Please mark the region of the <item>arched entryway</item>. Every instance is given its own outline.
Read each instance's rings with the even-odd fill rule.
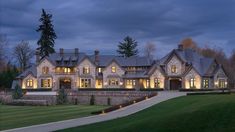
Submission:
[[[170,80],[170,90],[180,90],[178,89],[182,88],[182,84],[181,79],[175,78],[171,79]]]
[[[68,77],[64,78],[60,78],[59,83],[60,89],[63,88],[67,89],[71,89],[71,82],[72,82],[71,78],[66,78]]]

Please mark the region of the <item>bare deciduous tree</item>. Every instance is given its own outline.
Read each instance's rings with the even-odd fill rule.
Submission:
[[[22,42],[15,46],[14,49],[14,53],[15,57],[16,57],[21,69],[22,72],[24,70],[29,66],[31,58],[33,57],[34,53],[30,46],[28,42],[24,41],[22,41]]]
[[[151,59],[153,59],[154,55],[155,50],[156,52],[156,47],[154,43],[149,42],[147,43],[146,44],[144,48],[144,52],[145,56]]]

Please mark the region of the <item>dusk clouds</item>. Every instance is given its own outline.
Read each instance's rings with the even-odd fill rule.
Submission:
[[[177,45],[184,37],[192,37],[200,46],[209,45],[214,45],[222,47],[229,54],[235,46],[235,0],[71,0],[67,1],[61,0],[46,1],[18,0],[1,0],[0,5],[0,33],[7,35],[11,46],[23,40],[29,41],[32,46],[37,47],[36,42],[39,37],[39,33],[36,32],[42,8],[53,15],[53,21],[55,30],[58,38],[56,41],[56,48],[71,48],[78,47],[82,51],[92,53],[94,49],[98,49],[105,54],[116,54],[116,49],[118,42],[128,35],[139,41],[139,47],[140,51],[146,42],[152,42],[156,44],[158,50],[156,56],[161,56],[177,46]]]

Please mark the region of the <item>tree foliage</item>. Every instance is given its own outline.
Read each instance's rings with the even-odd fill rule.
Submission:
[[[15,46],[14,49],[14,54],[17,60],[17,61],[20,65],[20,67],[21,71],[22,71],[26,70],[27,66],[28,68],[30,64],[30,61],[32,58],[34,54],[33,51],[30,46],[28,42],[24,41],[22,41],[22,42]]]
[[[60,104],[66,104],[67,102],[67,94],[63,86],[61,89],[60,88],[57,96],[57,103]]]
[[[23,92],[21,87],[17,84],[14,89],[13,94],[12,92],[13,96],[12,94],[13,99],[19,99],[23,96]]]
[[[118,48],[117,52],[121,55],[119,56],[126,57],[130,57],[138,54],[138,51],[137,46],[138,46],[137,42],[133,39],[131,37],[127,36],[128,37],[125,37],[123,42],[119,42]]]
[[[42,11],[41,18],[38,20],[41,22],[41,26],[40,24],[39,27],[36,31],[41,33],[41,36],[37,43],[40,46],[36,49],[40,52],[41,59],[45,57],[46,56],[50,56],[48,55],[55,52],[54,47],[55,39],[57,38],[56,34],[54,30],[54,27],[52,23],[52,16],[51,14],[47,14],[43,8]]]
[[[11,62],[8,62],[6,70],[5,70],[1,72],[0,73],[0,88],[3,89],[10,89],[13,81],[15,79],[19,72],[18,71],[17,67],[11,64],[9,63]]]
[[[182,40],[181,43],[183,45],[183,49],[188,49],[188,48],[196,50],[198,49],[197,43],[195,41],[194,42],[192,38],[186,38]]]

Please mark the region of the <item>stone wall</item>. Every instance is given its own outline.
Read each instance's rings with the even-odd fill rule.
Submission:
[[[115,105],[127,102],[131,100],[133,100],[139,98],[144,97],[153,93],[158,93],[154,91],[149,92],[151,91],[77,91],[79,92],[74,92],[69,94],[68,98],[69,102],[76,103],[74,102],[78,102],[78,104],[90,104],[90,100],[92,95],[94,96],[95,100],[95,104],[98,105],[108,105],[108,98],[110,98],[110,103],[111,105]]]
[[[54,95],[25,95],[20,99],[29,100],[45,100],[48,102],[45,104],[50,105],[56,105],[57,101],[57,97]]]

